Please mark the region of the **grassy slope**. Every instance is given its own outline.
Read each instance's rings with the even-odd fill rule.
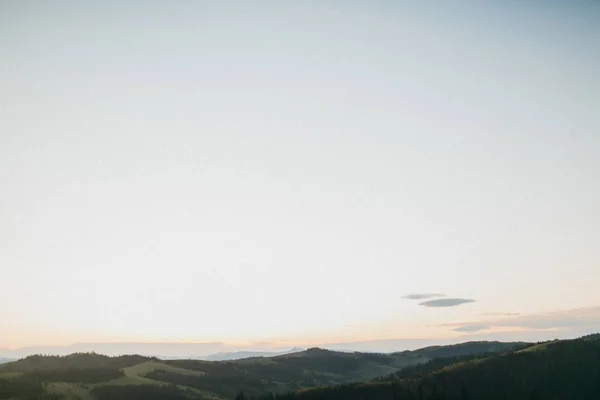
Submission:
[[[123,370],[126,376],[142,376],[152,371],[160,370],[187,375],[202,376],[206,373],[199,371],[194,371],[181,368],[174,367],[165,363],[156,361],[149,361],[147,362],[141,363],[131,367],[125,368]]]
[[[63,396],[65,400],[94,400],[90,393],[88,387],[84,385],[74,383],[62,382],[52,382],[48,384],[48,391],[51,393],[55,393],[59,394]]]
[[[205,375],[203,372],[182,369],[171,366],[158,361],[150,360],[129,367],[121,368],[125,376],[108,381],[94,384],[87,384],[68,382],[49,382],[47,387],[49,392],[59,394],[68,400],[73,400],[77,399],[86,400],[94,399],[90,392],[95,387],[108,385],[113,386],[146,385],[167,386],[167,383],[146,378],[143,375],[156,370],[162,370],[184,375],[199,376]],[[38,368],[29,360],[22,360],[9,365],[7,369],[12,370],[22,368],[25,372],[29,372]],[[192,395],[201,396],[205,399],[213,399],[217,397],[213,394],[205,391],[178,385],[179,389],[190,392]],[[24,374],[21,372],[0,372],[0,378],[9,379],[19,378]],[[51,368],[42,361],[41,366]],[[90,361],[86,359],[85,366],[89,365]],[[103,363],[104,365],[104,358],[98,358]],[[93,354],[90,358],[97,358]],[[73,365],[69,360],[69,366]]]
[[[147,378],[143,376],[153,371],[162,370],[183,375],[200,376],[206,375],[204,372],[183,369],[175,367],[156,361],[147,361],[131,367],[124,368],[123,371],[126,376],[106,382],[97,384],[95,386],[109,385],[114,386],[139,385],[149,385],[166,386],[168,383]],[[189,391],[205,399],[214,399],[218,398],[215,394],[205,391],[187,387],[182,385],[177,385],[178,388],[183,391]]]
[[[57,393],[63,396],[68,400],[74,400],[78,398],[82,400],[91,400],[94,398],[89,391],[98,386],[109,385],[117,386],[134,385],[165,385],[164,383],[155,381],[139,376],[141,372],[148,372],[152,370],[147,364],[154,366],[161,364],[150,361],[144,362],[135,366],[129,367],[123,369],[125,376],[105,382],[95,384],[81,385],[77,383],[63,382],[53,382],[48,385],[48,390],[53,393]]]
[[[545,343],[540,343],[526,348],[518,351],[517,353],[524,353],[533,352],[544,351],[548,349],[548,347],[554,342],[543,342]]]
[[[20,372],[0,372],[0,379],[12,379],[20,377],[23,374]]]

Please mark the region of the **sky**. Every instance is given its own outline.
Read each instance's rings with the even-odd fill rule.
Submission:
[[[362,343],[365,351],[391,340],[463,341],[472,338],[526,338],[571,337],[600,330],[600,5],[595,1],[308,1],[5,1],[0,2],[0,305],[0,347],[53,346],[95,342],[214,343],[241,348],[284,348],[298,345]]]

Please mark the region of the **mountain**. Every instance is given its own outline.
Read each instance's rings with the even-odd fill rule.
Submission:
[[[335,399],[356,400],[360,399],[379,400],[387,399],[408,400],[552,400],[566,399],[573,400],[583,400],[600,399],[600,335],[591,335],[578,339],[547,342],[498,354],[478,355],[467,355],[435,359],[423,365],[411,367],[375,381],[349,384],[332,387],[312,389],[277,395],[276,400],[326,400]],[[272,400],[274,395],[266,395],[255,398],[259,400]],[[241,394],[236,398],[243,399],[245,395]]]
[[[14,359],[8,358],[0,357],[0,364],[8,362],[14,361]]]
[[[185,360],[165,360],[137,355],[113,357],[91,353],[78,353],[65,356],[29,356],[20,360],[0,365],[0,387],[11,388],[10,398],[21,398],[17,394],[26,392],[33,394],[29,398],[45,398],[40,396],[59,396],[63,398],[98,399],[181,399],[185,398],[226,399],[233,398],[240,390],[251,396],[258,396],[271,392],[280,393],[323,386],[371,380],[383,375],[389,376],[400,369],[428,362],[441,348],[435,351],[428,349],[390,354],[337,352],[319,348],[311,348],[306,350],[269,357],[256,357],[225,361]],[[500,347],[496,342],[463,344],[460,348],[461,353],[497,351]],[[501,344],[502,349],[516,349],[524,346],[520,343]],[[7,393],[6,389],[0,395],[0,400]]]

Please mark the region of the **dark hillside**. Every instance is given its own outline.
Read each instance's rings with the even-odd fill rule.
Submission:
[[[56,395],[48,394],[45,390],[42,383],[28,380],[16,379],[0,379],[0,399],[25,400],[58,400],[61,398]]]
[[[432,346],[408,352],[413,355],[423,356],[431,359],[453,357],[459,357],[471,355],[490,353],[498,353],[527,347],[531,345],[531,343],[519,342],[503,342],[481,341],[475,342],[467,342],[453,345],[441,346]]]
[[[407,376],[400,371],[392,381],[386,382],[344,385],[335,387],[300,391],[277,396],[279,400],[360,399],[451,400],[565,400],[585,400],[600,399],[600,339],[590,336],[582,339],[548,342],[499,355],[485,356],[470,360],[465,360],[444,366],[445,361],[441,359],[432,362],[431,366],[440,365],[440,370],[428,371],[422,367],[413,367],[414,375]],[[263,396],[259,400],[269,400],[272,396]]]

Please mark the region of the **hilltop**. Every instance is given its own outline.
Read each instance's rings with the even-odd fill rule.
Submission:
[[[302,351],[304,349],[297,348],[293,348],[287,351],[275,352],[248,351],[226,352],[221,352],[198,358],[199,359],[209,361],[218,361],[237,360],[246,358],[267,357],[273,357]]]

